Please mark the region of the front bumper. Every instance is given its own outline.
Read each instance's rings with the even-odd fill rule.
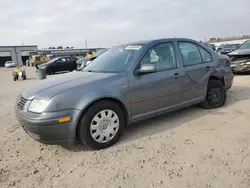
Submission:
[[[28,135],[32,137],[34,139],[42,143],[47,144],[58,144],[68,142],[72,142],[76,141],[76,130],[79,114],[80,116],[80,111],[78,110],[70,110],[55,112],[50,112],[39,114],[32,113],[27,111],[20,110],[16,105],[15,107],[15,111],[17,119],[20,124]],[[58,119],[63,117],[67,117],[69,116],[71,117],[71,121],[66,123],[58,123]]]
[[[232,72],[237,73],[250,72],[250,65],[244,65],[242,66],[238,64],[231,64],[231,66]]]

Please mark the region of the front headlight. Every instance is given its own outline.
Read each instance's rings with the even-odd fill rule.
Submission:
[[[250,62],[246,62],[245,64],[248,65],[250,65]]]
[[[45,109],[47,106],[49,101],[43,100],[33,99],[30,105],[29,106],[28,111],[36,113],[42,113]]]
[[[240,63],[240,66],[244,66],[246,64],[244,63]]]

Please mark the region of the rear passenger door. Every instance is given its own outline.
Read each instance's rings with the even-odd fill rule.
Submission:
[[[77,59],[73,57],[69,57],[68,60],[69,60],[68,65],[69,63],[69,70],[76,70],[77,66],[76,63]]]
[[[187,81],[183,87],[183,100],[186,101],[190,101],[200,99],[202,99],[206,94],[207,81],[209,77],[210,73],[214,68],[214,64],[213,61],[212,56],[209,51],[197,44],[189,41],[178,41],[178,46],[182,56],[183,64],[186,74]]]
[[[66,60],[65,63],[64,70],[66,71],[71,70],[72,66],[72,63],[70,57],[66,57],[65,60]]]

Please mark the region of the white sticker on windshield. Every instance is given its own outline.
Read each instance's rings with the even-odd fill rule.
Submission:
[[[143,46],[127,46],[126,49],[129,50],[138,50]]]

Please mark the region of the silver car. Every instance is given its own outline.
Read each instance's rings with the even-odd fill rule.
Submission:
[[[15,67],[17,65],[12,61],[6,61],[5,66],[7,68]]]
[[[229,57],[218,54],[208,47],[198,42],[188,39],[175,38],[173,39],[165,39],[136,42],[117,46],[112,48],[96,59],[82,71],[78,71],[62,75],[56,76],[48,80],[42,81],[38,84],[21,92],[16,101],[15,110],[17,118],[25,131],[33,138],[40,142],[48,144],[55,144],[63,142],[78,141],[85,144],[89,147],[95,149],[100,149],[108,147],[116,143],[123,131],[130,123],[182,108],[198,104],[202,107],[208,109],[218,108],[225,104],[227,92],[232,86],[233,76],[231,70]]]

